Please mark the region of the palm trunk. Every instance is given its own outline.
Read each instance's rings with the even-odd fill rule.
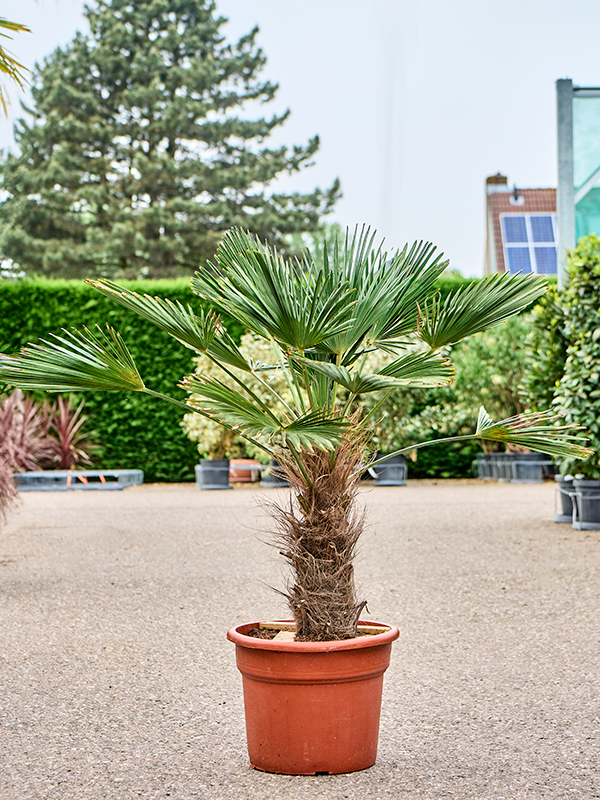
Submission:
[[[297,626],[296,641],[320,641],[346,639],[357,635],[357,621],[367,601],[359,601],[356,595],[353,564],[358,540],[364,528],[364,514],[356,508],[356,498],[360,476],[355,473],[362,451],[362,445],[348,443],[339,448],[334,455],[325,451],[305,451],[301,453],[302,464],[309,481],[288,454],[278,454],[277,458],[295,493],[288,507],[275,506],[273,510],[277,525],[276,541],[291,567],[291,578],[286,595]]]

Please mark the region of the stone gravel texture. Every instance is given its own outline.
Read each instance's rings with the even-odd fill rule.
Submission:
[[[285,578],[276,553],[267,544],[268,520],[261,497],[285,501],[287,490],[260,491],[247,486],[227,492],[198,491],[193,485],[149,485],[118,492],[27,493],[0,532],[0,797],[4,800],[163,799],[292,800],[476,798],[480,800],[600,799],[599,663],[600,623],[600,531],[573,531],[570,525],[553,523],[554,486],[418,480],[400,488],[364,488],[370,523],[356,567],[361,594],[369,599],[369,618],[397,624],[401,630],[385,680],[378,761],[372,769],[349,775],[302,777],[271,775],[248,769],[240,679],[226,629],[244,621],[287,615],[283,600],[269,587],[282,585]]]

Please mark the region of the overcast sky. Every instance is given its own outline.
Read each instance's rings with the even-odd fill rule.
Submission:
[[[281,85],[273,110],[291,108],[292,116],[273,142],[302,143],[316,133],[322,138],[314,167],[285,181],[285,188],[308,190],[316,185],[327,186],[338,176],[344,193],[333,218],[345,225],[367,222],[378,229],[392,249],[414,239],[432,240],[464,275],[482,275],[484,244],[484,178],[500,171],[519,187],[556,187],[555,79],[571,76],[577,85],[600,85],[600,2],[596,0],[451,0],[217,0],[218,11],[230,19],[224,33],[235,39],[257,24],[261,28],[258,40],[269,60],[264,75]],[[0,15],[29,25],[34,33],[17,35],[10,48],[29,67],[85,27],[81,0],[0,0]],[[11,119],[0,121],[0,147],[13,147]],[[20,114],[18,92],[11,88],[12,117]]]

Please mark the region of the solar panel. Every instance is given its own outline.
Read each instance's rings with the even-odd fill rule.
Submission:
[[[515,243],[526,242],[528,241],[525,217],[517,215],[506,215],[503,217],[504,231],[504,238],[507,243]]]
[[[530,272],[532,271],[529,247],[512,247],[507,249],[507,252],[509,264],[509,270],[511,273],[524,272]]]
[[[550,274],[557,274],[557,252],[555,247],[535,247],[535,254],[537,269],[537,273]]]
[[[531,215],[530,220],[533,242],[553,242],[555,241],[551,216],[535,216]]]

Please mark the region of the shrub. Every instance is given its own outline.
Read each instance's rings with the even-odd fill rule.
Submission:
[[[389,397],[382,405],[379,412],[380,418],[375,427],[375,442],[380,451],[387,453],[418,441],[463,435],[472,432],[476,426],[479,406],[483,404],[492,415],[499,418],[507,418],[523,412],[524,406],[518,391],[526,370],[525,341],[531,329],[530,316],[526,315],[514,317],[488,332],[478,334],[452,348],[451,356],[456,368],[456,380],[451,386],[426,389],[415,389]],[[415,454],[415,461],[408,466],[411,477],[423,478],[428,477],[453,478],[470,476],[472,463],[482,446],[474,441],[433,445]],[[487,451],[499,446],[486,441],[483,446]]]
[[[80,281],[29,279],[21,281],[0,281],[0,351],[13,352],[39,336],[43,338],[63,327],[101,324],[108,323],[120,330],[142,371],[153,376],[152,388],[163,392],[172,390],[172,386],[193,369],[192,352],[181,347],[168,335],[155,329],[151,323],[112,303]],[[134,392],[123,394],[118,393],[88,392],[86,396],[86,412],[96,433],[99,448],[96,459],[100,468],[140,468],[144,470],[146,481],[172,481],[193,480],[193,468],[198,459],[196,446],[187,439],[181,425],[182,412],[177,408]],[[164,294],[176,300],[199,307],[202,303],[189,292],[187,279],[157,281],[138,281],[125,284],[141,293]],[[229,331],[238,342],[244,329],[238,322],[224,320]],[[185,399],[184,390],[176,390],[176,396]]]
[[[600,238],[592,234],[579,240],[578,246],[571,252],[568,267],[569,284],[560,298],[564,320],[564,333],[568,346],[564,373],[557,388],[555,402],[558,410],[564,413],[567,421],[586,426],[589,432],[590,444],[595,454],[583,462],[566,460],[561,463],[561,472],[577,471],[592,479],[600,479],[600,398]]]
[[[562,301],[556,286],[551,284],[546,295],[542,297],[534,308],[531,317],[531,330],[526,340],[525,369],[519,390],[523,403],[529,410],[538,411],[551,406],[565,369],[567,354],[568,340],[565,328],[566,320]]]

